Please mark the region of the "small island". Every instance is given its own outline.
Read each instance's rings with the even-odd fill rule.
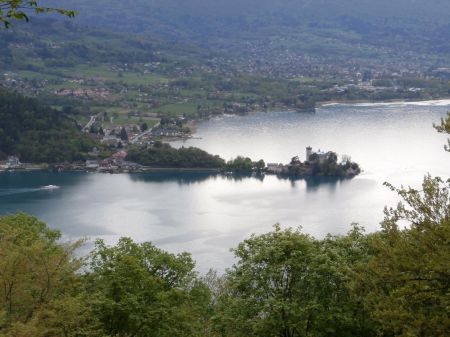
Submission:
[[[317,152],[313,151],[312,147],[308,146],[306,149],[306,158],[304,162],[301,162],[298,156],[293,157],[290,163],[288,164],[268,163],[266,169],[266,173],[279,175],[300,177],[307,176],[331,176],[351,178],[359,174],[361,170],[358,164],[354,162],[352,162],[350,157],[346,155],[342,156],[342,161],[338,163],[338,155],[334,152],[331,151],[325,152],[318,150]]]

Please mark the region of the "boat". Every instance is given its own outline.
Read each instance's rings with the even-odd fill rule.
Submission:
[[[53,190],[61,188],[59,187],[61,186],[53,185],[44,185],[46,186],[41,186],[41,189],[44,190]]]

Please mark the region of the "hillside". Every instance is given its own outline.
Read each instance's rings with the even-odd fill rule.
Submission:
[[[278,2],[245,0],[227,2],[188,0],[182,4],[178,1],[135,1],[131,4],[118,1],[79,1],[48,1],[44,3],[80,10],[76,19],[34,16],[29,24],[17,24],[12,29],[0,31],[0,83],[10,90],[41,98],[49,105],[63,111],[70,111],[80,124],[86,124],[92,115],[102,115],[93,128],[113,129],[122,126],[134,131],[144,124],[151,127],[163,117],[194,119],[218,114],[290,109],[312,111],[317,102],[358,100],[381,101],[392,99],[426,100],[449,96],[450,63],[448,21],[444,14],[448,7],[446,2],[436,2],[436,7],[428,6],[420,0],[409,6],[401,0],[373,4],[367,1],[284,1]]]
[[[338,21],[345,17],[354,17],[369,24],[377,25],[389,23],[400,26],[413,25],[419,28],[430,28],[449,23],[447,14],[450,9],[450,4],[444,0],[418,0],[414,1],[406,0],[380,0],[375,2],[368,0],[314,0],[282,0],[278,1],[264,0],[231,0],[226,2],[217,0],[136,0],[131,4],[117,0],[107,1],[69,0],[59,1],[49,0],[45,2],[79,10],[84,22],[104,26],[112,26],[120,22],[121,26],[115,26],[117,30],[140,32],[144,30],[154,31],[159,29],[158,23],[165,24],[167,28],[183,27],[193,31],[199,28],[188,25],[195,20],[211,27],[223,25],[228,20],[228,30],[233,30],[241,23],[246,23],[248,28],[268,26],[273,23],[287,26],[313,22]],[[211,30],[210,36],[218,32]]]
[[[61,112],[40,104],[38,101],[24,97],[18,94],[7,92],[0,88],[0,158],[4,158],[8,155],[15,155],[25,162],[44,162],[51,163],[56,162],[81,160],[85,158],[85,154],[93,148],[96,144],[81,133],[73,120]]]
[[[322,0],[283,0],[279,1],[237,0],[226,1],[210,0],[154,0],[148,1],[138,0],[131,3],[115,0],[109,1],[68,0],[64,1],[47,1],[51,4],[56,4],[79,10],[80,14],[78,20],[84,24],[101,27],[109,27],[120,31],[140,34],[149,33],[178,41],[190,41],[201,45],[227,47],[241,38],[246,38],[251,41],[276,37],[285,38],[295,37],[300,40],[309,37],[324,46],[323,53],[337,50],[326,44],[335,44],[339,46],[354,47],[359,44],[389,48],[397,51],[445,54],[448,50],[450,2],[443,0],[419,0],[415,1],[403,0],[388,1]]]
[[[256,111],[285,108],[299,109],[310,108],[318,101],[361,99],[375,100],[396,99],[430,99],[445,96],[448,90],[446,76],[436,78],[435,70],[448,64],[439,54],[430,55],[411,52],[396,51],[360,43],[354,47],[357,35],[312,27],[274,30],[261,21],[261,26],[274,35],[240,31],[238,22],[229,25],[229,29],[237,29],[238,33],[227,38],[209,38],[218,47],[211,47],[195,41],[195,34],[191,34],[187,26],[200,29],[201,25],[189,25],[182,20],[168,20],[166,30],[159,24],[165,17],[150,10],[141,34],[132,33],[127,27],[139,25],[139,7],[127,7],[115,2],[101,9],[98,1],[90,5],[80,0],[79,6],[86,4],[74,20],[34,17],[29,24],[17,25],[12,29],[0,32],[0,82],[11,90],[16,90],[29,96],[42,96],[50,106],[77,108],[79,123],[86,123],[91,115],[106,112],[118,125],[147,123],[151,126],[160,115],[199,117],[215,113]],[[188,34],[188,39],[179,34],[177,43],[172,43],[162,36],[161,31]],[[103,28],[95,27],[93,14],[111,17],[110,21],[94,20]],[[221,25],[220,21],[211,20],[210,25]],[[215,30],[209,30],[204,36],[213,36]],[[340,39],[332,38],[333,34],[340,34]],[[247,33],[252,39],[240,38]],[[116,21],[118,16],[122,18],[120,24]],[[366,84],[357,86],[362,79]],[[118,10],[114,19],[113,10]],[[376,80],[371,87],[370,80]]]

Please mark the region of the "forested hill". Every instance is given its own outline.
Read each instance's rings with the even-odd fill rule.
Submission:
[[[397,24],[413,23],[417,26],[447,24],[449,20],[447,15],[450,10],[450,3],[445,0],[380,0],[376,1],[368,0],[277,0],[230,0],[226,1],[214,0],[136,0],[131,3],[118,0],[99,0],[95,1],[83,0],[47,0],[45,3],[79,9],[84,22],[101,25],[107,24],[111,26],[118,22],[122,24],[115,26],[118,30],[130,30],[135,22],[134,30],[139,31],[141,22],[146,22],[147,29],[158,22],[165,23],[167,27],[179,25],[184,26],[188,24],[190,19],[197,18],[204,22],[209,22],[211,26],[220,24],[222,20],[227,20],[231,27],[246,18],[250,24],[254,18],[260,17],[262,20],[253,20],[254,25],[266,25],[278,21],[287,25],[291,23],[316,22],[338,19],[342,17],[357,17],[362,21],[369,23],[385,23],[396,20],[402,20]],[[168,21],[175,18],[184,20]],[[129,21],[129,19],[137,19],[137,22]],[[262,19],[270,18],[269,22]],[[192,26],[187,28],[196,29]]]
[[[90,151],[95,144],[81,133],[73,120],[61,112],[41,104],[35,99],[27,98],[15,93],[8,92],[0,88],[0,158],[4,158],[8,155],[17,155],[23,162],[56,162],[82,160],[86,152]]]
[[[448,45],[450,18],[450,2],[446,0],[358,0],[281,0],[277,1],[267,0],[136,0],[130,3],[118,0],[68,0],[62,1],[48,0],[47,3],[79,10],[80,14],[77,19],[84,24],[113,28],[116,30],[137,33],[147,32],[182,41],[190,40],[198,43],[219,44],[230,42],[222,39],[235,39],[244,36],[250,40],[275,36],[287,38],[302,33],[320,40],[327,37],[342,42],[350,42],[392,47],[398,44],[403,48],[424,52],[431,49],[436,52],[448,52],[442,45]]]

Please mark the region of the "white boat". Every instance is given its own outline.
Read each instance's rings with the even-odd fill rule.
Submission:
[[[41,186],[41,189],[44,190],[50,190],[59,189],[60,187],[61,186],[53,185],[47,185],[45,186]]]

